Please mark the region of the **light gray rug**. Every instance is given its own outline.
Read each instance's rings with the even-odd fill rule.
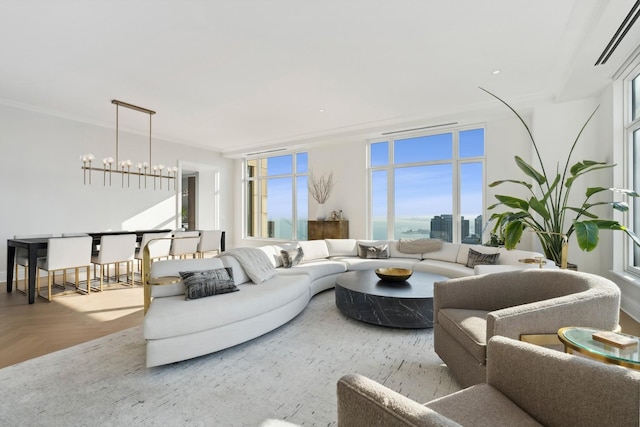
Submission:
[[[258,426],[274,419],[307,426],[330,426],[336,424],[336,382],[346,373],[360,373],[422,403],[460,389],[433,350],[432,329],[407,330],[378,327],[346,318],[335,306],[333,290],[314,297],[304,312],[286,325],[253,341],[210,355],[162,367],[148,369],[144,367],[145,347],[140,326],[0,370],[0,426],[118,426],[141,425],[176,426]]]

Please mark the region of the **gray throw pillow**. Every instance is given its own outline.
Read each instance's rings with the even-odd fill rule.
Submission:
[[[358,244],[358,255],[360,258],[373,259],[384,259],[389,258],[388,244],[374,245],[370,245]]]
[[[232,268],[228,267],[209,270],[179,272],[185,287],[185,300],[191,300],[221,294],[239,291],[234,282]]]
[[[294,266],[299,264],[302,260],[304,256],[303,252],[302,247],[298,247],[290,250],[280,250],[284,269],[285,268],[290,268]]]
[[[468,260],[465,267],[473,268],[477,265],[492,265],[496,264],[500,255],[499,253],[490,254],[486,254],[482,253],[470,248],[468,255]]]

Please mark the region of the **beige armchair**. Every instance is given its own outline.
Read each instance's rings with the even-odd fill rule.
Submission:
[[[479,384],[422,405],[363,376],[351,374],[340,378],[338,386],[338,427],[405,426],[569,426],[638,426],[640,422],[640,373],[618,366],[610,365],[504,337],[497,336],[488,341],[487,384]]]
[[[486,375],[486,344],[491,337],[498,335],[518,340],[545,334],[554,338],[559,328],[566,326],[586,326],[608,330],[618,329],[620,301],[619,287],[608,279],[591,274],[557,269],[530,269],[468,277],[435,283],[434,288],[434,348],[439,357],[446,363],[454,377],[464,387],[484,382]]]

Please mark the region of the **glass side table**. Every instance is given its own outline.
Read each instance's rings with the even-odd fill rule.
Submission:
[[[602,331],[598,329],[580,327],[563,327],[558,332],[558,337],[564,345],[566,354],[576,352],[594,359],[602,361],[606,363],[618,365],[637,370],[640,370],[640,338],[628,334],[618,333],[618,334],[632,339],[636,341],[636,345],[629,347],[621,348],[598,341],[592,338],[593,333]]]

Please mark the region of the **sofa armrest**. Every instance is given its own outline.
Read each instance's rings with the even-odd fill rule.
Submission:
[[[372,380],[357,374],[344,375],[338,382],[337,387],[338,411],[338,426],[345,427],[356,427],[383,426],[387,427],[404,426],[459,426],[459,424],[424,406]]]
[[[584,426],[607,425],[640,425],[640,373],[624,368],[595,361],[503,337],[497,336],[489,341],[487,351],[487,383],[495,388],[543,425],[579,425]]]

